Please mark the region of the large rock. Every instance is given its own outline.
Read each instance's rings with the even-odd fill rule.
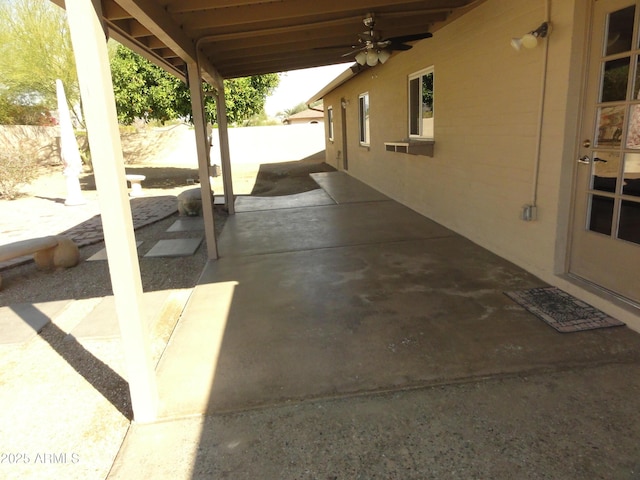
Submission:
[[[58,244],[54,247],[38,251],[34,255],[34,261],[39,268],[46,270],[56,268],[67,268],[75,266],[79,263],[80,255],[77,245],[71,240],[63,236],[56,236]]]
[[[50,270],[57,268],[67,268],[75,266],[80,262],[80,254],[78,246],[69,238],[62,236],[47,236],[43,237],[23,240],[0,246],[0,262],[33,254],[33,258],[39,269]],[[0,276],[0,289],[2,286],[2,279]]]
[[[182,192],[177,196],[178,202],[178,211],[181,216],[202,216],[202,207],[201,188],[193,188]],[[212,195],[213,197],[213,190]]]

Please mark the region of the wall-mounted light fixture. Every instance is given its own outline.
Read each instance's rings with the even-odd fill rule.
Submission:
[[[536,29],[526,34],[519,38],[512,38],[511,45],[515,50],[519,51],[523,47],[530,49],[535,48],[538,44],[538,39],[546,37],[550,31],[550,26],[549,22],[544,22]]]
[[[360,51],[355,57],[356,62],[360,65],[364,66],[365,64],[369,66],[375,66],[379,62],[383,64],[390,58],[391,54],[388,50],[384,49],[377,50],[372,48],[368,48],[368,49]]]

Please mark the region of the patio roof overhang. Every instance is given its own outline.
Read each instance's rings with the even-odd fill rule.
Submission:
[[[207,133],[203,101],[202,80],[212,84],[216,89],[225,201],[230,214],[234,213],[223,79],[344,63],[344,53],[357,42],[358,34],[365,30],[362,19],[370,13],[376,14],[376,28],[384,38],[435,31],[442,26],[485,0],[141,0],[50,0],[67,9],[71,35],[100,202],[109,267],[127,366],[133,410],[137,421],[148,422],[157,419],[159,401],[154,368],[149,353],[147,327],[142,314],[142,287],[124,168],[105,38],[106,33],[187,82],[190,87],[199,174],[205,180],[210,174]],[[201,186],[206,243],[210,260],[217,258],[212,196],[210,182],[202,181]]]
[[[364,31],[363,18],[371,12],[376,15],[376,28],[384,38],[435,31],[447,22],[483,2],[483,0],[206,0],[101,0],[102,16],[111,36],[182,79],[187,76],[187,64],[199,55],[204,78],[215,85],[222,78],[231,78],[342,63],[353,58],[342,56],[351,50],[351,45],[357,44],[358,34]],[[52,0],[63,7],[65,0]]]

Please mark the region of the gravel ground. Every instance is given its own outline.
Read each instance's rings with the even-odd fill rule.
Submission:
[[[62,269],[55,272],[40,271],[33,262],[2,271],[4,288],[0,292],[0,305],[8,305],[27,302],[35,303],[55,300],[92,298],[112,295],[108,266],[106,261],[85,261],[104,247],[104,241],[99,243],[81,248],[81,263],[72,269]],[[144,254],[160,239],[203,237],[203,231],[170,233],[165,230],[178,219],[177,213],[169,217],[136,231],[136,239],[143,242],[138,249],[143,292],[193,287],[206,263],[206,250],[204,242],[193,256],[169,258],[145,258]],[[216,209],[216,230],[221,231],[227,214],[221,209]]]

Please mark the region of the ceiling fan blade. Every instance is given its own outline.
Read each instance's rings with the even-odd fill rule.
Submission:
[[[349,48],[355,49],[359,49],[361,47],[359,46],[350,45],[346,45],[341,45],[326,46],[320,47],[314,47],[313,50],[334,50],[341,49],[343,50]]]
[[[386,39],[394,43],[403,44],[401,43],[410,42],[430,38],[434,35],[429,32],[420,33],[416,34],[408,35],[393,37]]]
[[[409,50],[413,47],[412,46],[407,44],[396,42],[390,42],[386,48],[391,51],[405,51]]]
[[[360,52],[360,51],[364,49],[360,48],[354,48],[354,49],[341,55],[341,57],[346,57],[353,56]]]

